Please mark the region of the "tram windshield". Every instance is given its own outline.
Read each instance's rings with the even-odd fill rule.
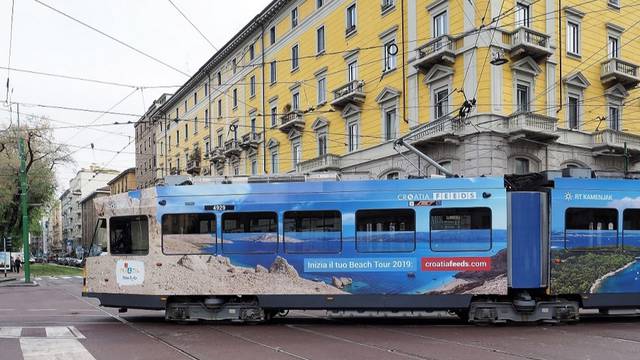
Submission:
[[[99,256],[107,253],[107,241],[108,237],[107,228],[107,224],[106,219],[99,219],[96,225],[93,238],[88,253],[88,257]]]

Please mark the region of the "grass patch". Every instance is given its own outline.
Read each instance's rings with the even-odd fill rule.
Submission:
[[[51,276],[82,276],[83,272],[82,268],[71,267],[63,266],[55,264],[31,264],[31,273],[32,277]],[[20,270],[23,272],[23,269]]]

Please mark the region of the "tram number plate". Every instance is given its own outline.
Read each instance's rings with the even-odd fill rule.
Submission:
[[[235,206],[233,205],[228,205],[218,204],[216,205],[205,205],[204,209],[207,211],[231,211],[235,210]]]

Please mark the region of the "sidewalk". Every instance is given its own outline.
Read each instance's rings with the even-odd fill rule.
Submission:
[[[11,273],[7,273],[7,277],[5,279],[4,274],[0,274],[0,288],[5,287],[29,287],[38,286],[37,282],[33,281],[30,283],[24,283],[24,276],[20,274]]]

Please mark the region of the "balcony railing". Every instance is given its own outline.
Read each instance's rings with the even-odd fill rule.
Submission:
[[[606,129],[593,133],[592,137],[593,139],[594,151],[602,153],[605,152],[610,152],[619,154],[623,152],[626,144],[628,151],[636,152],[640,152],[640,136],[620,131],[610,129]]]
[[[532,29],[525,27],[519,27],[511,33],[511,56],[529,55],[535,58],[550,56],[552,52],[550,45],[550,36],[546,34],[538,32]]]
[[[366,96],[364,90],[365,82],[360,80],[354,80],[340,87],[333,91],[334,100],[330,104],[336,107],[342,107],[350,103],[356,104],[358,105],[364,103]]]
[[[293,128],[304,128],[304,113],[300,110],[293,110],[283,115],[280,119],[280,124],[278,127],[278,129],[284,132],[289,132]]]
[[[261,133],[252,132],[246,134],[242,136],[241,146],[244,148],[257,148],[257,147],[261,140]]]
[[[214,162],[214,163],[223,162],[225,161],[225,157],[223,149],[221,147],[217,147],[213,149],[210,154],[210,160]]]
[[[416,49],[416,58],[414,64],[415,67],[426,69],[435,64],[441,63],[449,65],[455,63],[455,57],[456,43],[454,38],[448,35],[443,35],[430,41]]]
[[[514,140],[523,136],[532,140],[539,140],[541,141],[558,138],[557,127],[558,119],[544,115],[530,112],[519,112],[514,114],[513,114],[505,120],[504,127],[510,135],[515,136],[516,137],[511,139]]]
[[[298,173],[307,173],[330,170],[337,170],[341,168],[341,160],[340,156],[332,154],[325,154],[325,155],[298,163],[296,169]]]
[[[197,174],[199,174],[200,170],[201,170],[200,165],[200,160],[191,160],[187,162],[186,167],[186,172],[192,175]]]
[[[638,72],[638,65],[616,58],[612,58],[602,63],[601,76],[602,83],[618,82],[628,88],[636,87],[640,82],[640,78]]]
[[[230,139],[232,140],[227,140],[224,145],[224,152],[225,156],[238,156],[241,152],[242,150],[238,141],[234,139]]]
[[[464,121],[459,119],[442,118],[424,125],[421,127],[415,130],[413,134],[406,139],[408,141],[416,143],[450,139],[457,139],[461,134],[465,127]]]

